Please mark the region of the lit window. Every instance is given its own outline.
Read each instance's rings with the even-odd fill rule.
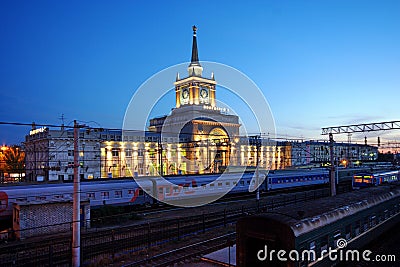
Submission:
[[[115,198],[122,198],[122,191],[119,190],[114,192],[116,193],[114,194],[115,196]]]
[[[103,192],[101,192],[101,195],[102,199],[109,199],[109,192],[107,191]]]

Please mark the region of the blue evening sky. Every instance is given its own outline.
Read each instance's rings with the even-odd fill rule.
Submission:
[[[199,59],[227,64],[245,73],[260,87],[271,106],[279,137],[314,139],[323,139],[320,127],[395,120],[400,120],[400,1],[152,1],[0,1],[0,121],[61,124],[60,115],[65,114],[67,124],[74,119],[82,121],[94,121],[106,128],[121,128],[126,107],[136,89],[151,76],[167,67],[190,60],[192,36],[191,26],[195,24],[198,28]],[[30,128],[22,127],[0,126],[0,142],[9,144],[22,141]],[[353,135],[354,140],[381,135],[386,142],[398,138],[398,131],[392,131],[389,135],[385,133]],[[169,105],[165,107],[165,114],[175,105],[172,96]],[[176,78],[171,76],[171,87]],[[347,140],[347,136],[338,137]]]

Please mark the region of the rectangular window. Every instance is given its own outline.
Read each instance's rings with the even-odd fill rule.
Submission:
[[[365,218],[364,221],[363,227],[363,231],[367,231],[369,227],[368,228],[369,224],[369,218]]]
[[[361,222],[359,219],[357,222],[356,220],[355,226],[354,235],[357,236],[360,234],[360,230]]]
[[[374,227],[376,225],[377,221],[377,217],[375,216],[371,216],[370,219],[370,227]]]
[[[132,149],[126,149],[125,152],[126,157],[132,157]]]
[[[112,151],[112,156],[114,157],[118,157],[119,155],[119,149],[113,148]]]
[[[74,150],[68,150],[68,156],[74,156]]]
[[[90,200],[94,200],[95,198],[95,193],[93,192],[88,192],[87,194],[87,198]]]
[[[345,229],[345,236],[346,240],[350,240],[351,238],[351,226],[350,224],[346,226]]]
[[[321,241],[320,253],[322,253],[325,249],[325,255],[328,248],[328,235],[326,235],[322,237],[320,243]]]
[[[341,238],[341,232],[342,231],[338,230],[336,231],[335,231],[333,235],[334,242],[334,246],[336,249],[337,245],[337,241]]]
[[[109,199],[109,192],[107,191],[103,191],[105,192],[101,192],[101,195],[102,199]]]
[[[122,198],[122,191],[120,190],[118,190],[114,192],[115,199],[116,198]]]
[[[309,250],[314,252],[316,251],[316,243],[317,242],[314,241],[310,242],[309,249]],[[314,254],[310,254],[310,262],[316,261],[315,260],[315,255],[314,255],[315,253]],[[307,266],[306,264],[305,266]]]

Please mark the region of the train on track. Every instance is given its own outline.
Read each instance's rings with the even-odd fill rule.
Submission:
[[[255,172],[231,173],[204,175],[185,175],[165,178],[157,177],[149,177],[120,180],[97,180],[81,182],[81,200],[90,200],[90,206],[95,207],[105,205],[151,205],[160,201],[171,203],[171,201],[200,199],[227,194],[231,195],[255,191],[258,183],[260,191],[265,191],[288,188],[309,186],[329,183],[329,172],[323,168],[315,170],[287,171],[272,171],[268,173],[260,171],[257,179]],[[0,218],[12,216],[12,203],[61,199],[72,199],[73,193],[73,183],[61,183],[59,184],[21,185],[5,186],[0,186]]]
[[[242,267],[275,266],[295,267],[306,266],[334,266],[338,264],[355,263],[365,260],[362,248],[367,244],[377,239],[380,235],[400,222],[400,190],[399,186],[384,185],[379,187],[374,187],[312,201],[305,204],[294,204],[256,215],[240,218],[236,226],[237,232],[236,254],[237,265]],[[374,261],[373,254],[367,254],[370,260]]]
[[[368,187],[384,184],[396,182],[400,180],[400,170],[392,170],[390,171],[385,171],[365,172],[357,173],[353,175],[353,187],[354,189],[358,189]]]

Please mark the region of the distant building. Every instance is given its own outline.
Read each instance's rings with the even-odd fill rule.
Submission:
[[[40,181],[73,180],[74,152],[74,148],[73,129],[51,130],[47,128],[37,128],[33,126],[31,131],[25,138],[24,142],[26,155],[25,158],[26,164],[26,179],[29,181]],[[80,140],[79,145],[79,176],[83,179],[87,179],[100,178],[100,155],[101,133],[90,131],[90,132],[80,129],[79,136]]]
[[[292,165],[297,166],[313,164],[318,164],[323,165],[330,162],[330,142],[317,141],[309,140],[311,141],[291,142],[292,152]],[[368,145],[351,143],[339,142],[335,142],[333,147],[334,159],[335,162],[341,161],[345,160],[349,162],[355,162],[359,161],[363,162],[368,161],[376,161],[378,157],[378,147]]]

